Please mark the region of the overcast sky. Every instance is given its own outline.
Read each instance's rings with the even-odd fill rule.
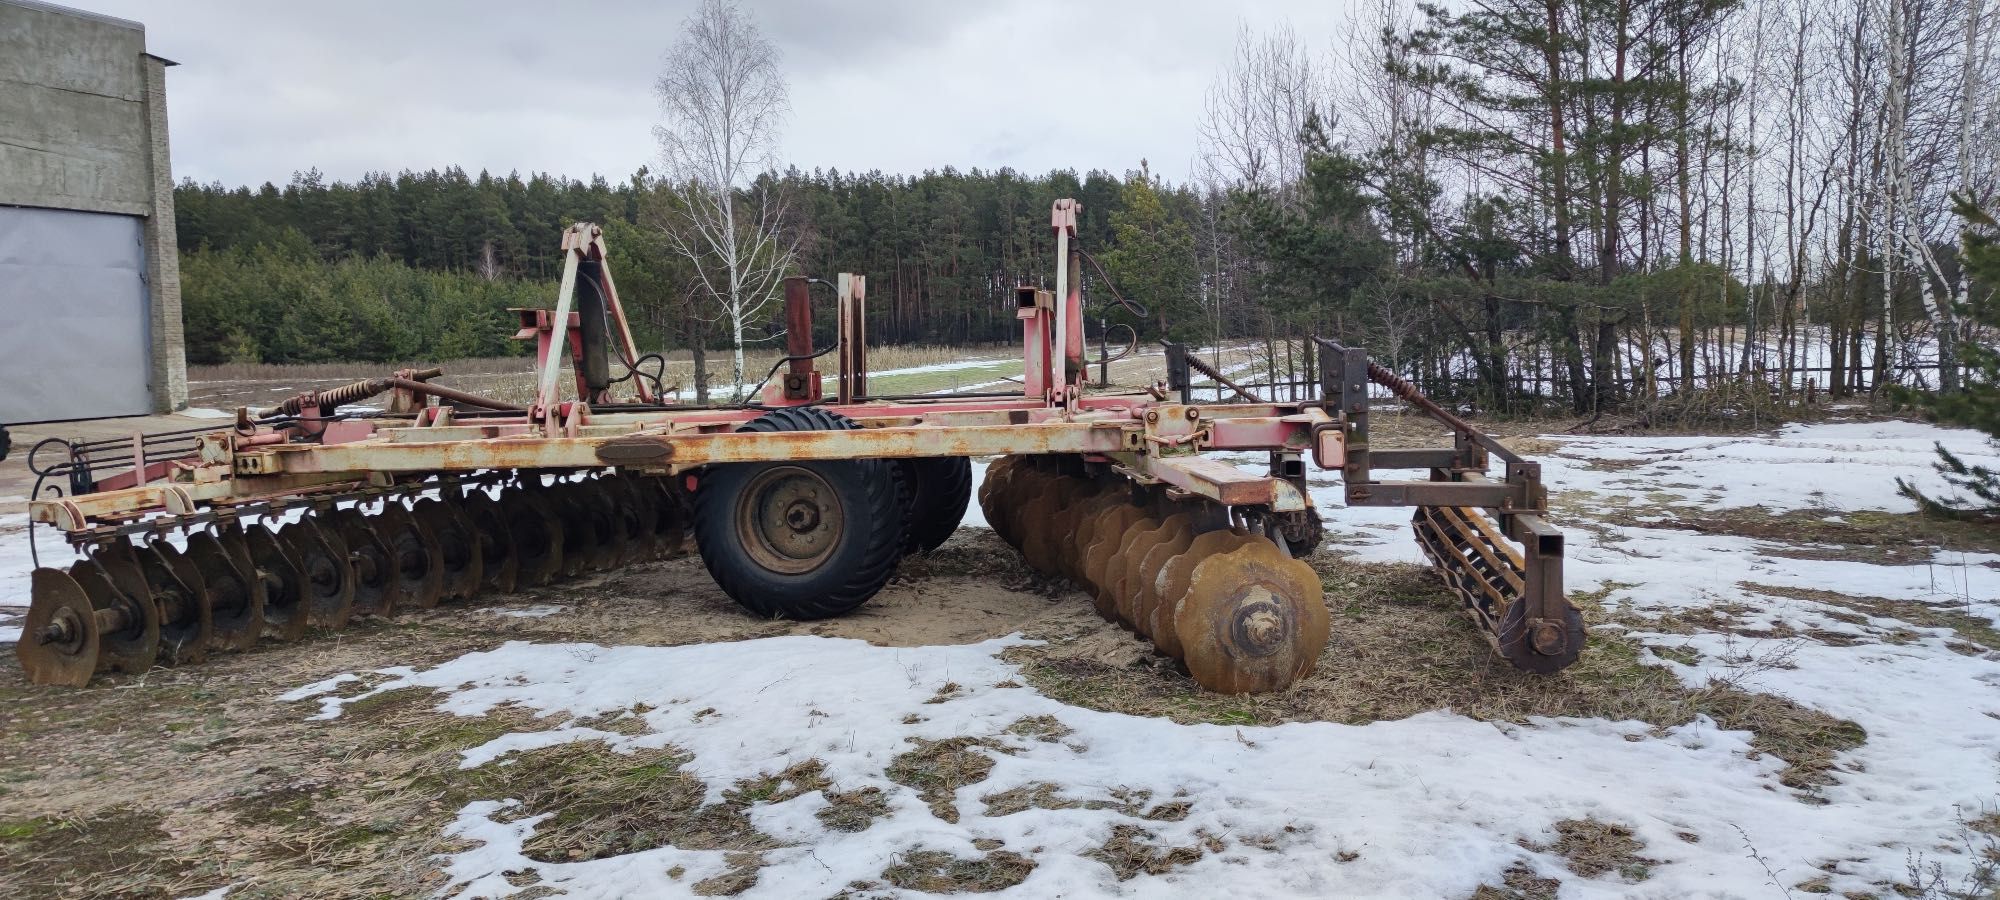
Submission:
[[[694,0],[602,0],[586,3],[455,0],[346,0],[316,4],[239,0],[67,0],[74,6],[145,23],[151,52],[181,63],[167,75],[175,176],[234,185],[284,181],[309,166],[346,181],[369,171],[441,167],[624,177],[657,159],[651,128],[659,117],[650,84]],[[914,173],[944,166],[1125,171],[1147,157],[1156,171],[1178,181],[1190,172],[1203,91],[1230,55],[1239,23],[1259,29],[1288,20],[1315,46],[1324,47],[1347,19],[1338,2],[1155,0],[1084,2],[1057,0],[745,0],[743,6],[782,52],[793,106],[780,157],[797,166]]]

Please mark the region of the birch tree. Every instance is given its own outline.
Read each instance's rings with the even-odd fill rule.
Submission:
[[[767,309],[791,263],[797,243],[784,230],[785,207],[777,179],[757,177],[771,169],[789,106],[778,50],[764,38],[753,20],[728,0],[705,0],[684,23],[680,39],[668,52],[655,86],[664,119],[656,129],[668,187],[679,196],[665,234],[674,251],[692,264],[700,286],[727,318],[731,333],[733,397],[740,399],[745,379],[745,338],[747,325]]]

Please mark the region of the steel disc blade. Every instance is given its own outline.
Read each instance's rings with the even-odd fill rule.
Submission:
[[[423,499],[412,508],[412,516],[431,533],[437,543],[441,577],[441,600],[467,600],[476,594],[483,579],[483,557],[479,536],[455,501],[443,499]],[[447,496],[457,491],[456,487],[446,487]]]
[[[395,615],[403,599],[396,573],[394,558],[372,518],[351,507],[334,514],[335,532],[345,546],[353,576],[353,614],[386,617]]]
[[[355,597],[354,574],[344,540],[322,525],[314,515],[280,531],[277,537],[289,547],[300,571],[304,618],[312,626],[336,630],[345,629],[353,612]]]
[[[1109,582],[1100,575],[1116,554],[1118,543],[1123,539],[1125,527],[1141,512],[1129,504],[1113,504],[1097,514],[1087,530],[1091,537],[1081,550],[1077,568],[1085,591],[1091,595],[1093,606],[1101,617],[1109,621],[1119,621],[1114,602],[1109,590]]]
[[[444,575],[442,556],[436,536],[400,503],[394,500],[385,503],[375,519],[390,554],[392,579],[397,583],[400,604],[422,609],[434,608],[443,597]]]
[[[1134,522],[1121,539],[1114,558],[1109,565],[1109,589],[1111,606],[1118,620],[1135,630],[1139,629],[1136,598],[1137,584],[1132,574],[1135,562],[1158,543],[1165,527],[1164,521],[1150,516]]]
[[[1050,523],[1046,516],[1062,506],[1063,499],[1059,492],[1063,488],[1062,481],[1052,471],[1040,466],[1035,466],[1017,474],[1010,482],[1011,499],[1004,505],[1003,514],[1009,517],[1016,544],[1026,556],[1026,547]],[[1039,505],[1044,511],[1041,518],[1032,518],[1030,510]]]
[[[137,555],[160,614],[161,626],[160,654],[163,660],[172,665],[198,663],[204,660],[213,641],[213,617],[199,573],[186,556],[170,544],[160,540],[139,550]]]
[[[1188,589],[1178,604],[1175,628],[1190,675],[1206,689],[1223,693],[1256,693],[1284,690],[1309,673],[1329,640],[1329,618],[1318,579],[1307,564],[1287,558],[1268,538],[1256,535],[1233,550],[1208,556],[1194,567]]]
[[[1093,561],[1102,562],[1102,557],[1092,560],[1091,550],[1103,536],[1113,533],[1141,511],[1132,502],[1132,496],[1125,481],[1108,479],[1091,487],[1095,492],[1092,503],[1074,519],[1077,524],[1070,541],[1070,577],[1088,593],[1095,593],[1096,583],[1091,565]]]
[[[588,567],[589,571],[607,571],[617,568],[623,561],[626,549],[625,531],[621,523],[616,501],[605,479],[590,479],[578,483],[576,490],[579,502],[584,505],[593,534],[592,547]]]
[[[1011,467],[1004,482],[994,496],[994,509],[989,515],[989,521],[1009,545],[1025,554],[1028,532],[1023,526],[1024,508],[1041,495],[1044,484],[1043,473],[1033,466],[1030,460],[1024,460]]]
[[[655,485],[656,494],[655,503],[654,543],[660,558],[674,558],[686,553],[692,507],[690,499],[681,480],[677,478],[656,478],[651,480]]]
[[[548,505],[542,492],[513,487],[504,493],[500,502],[509,535],[513,542],[513,554],[517,562],[516,586],[527,587],[542,586],[551,582],[563,569],[565,540],[561,520]]]
[[[464,511],[479,541],[482,566],[483,589],[501,594],[514,592],[520,563],[514,551],[513,541],[500,505],[484,487],[478,487],[469,492],[465,498]]]
[[[1076,479],[1050,478],[1036,497],[1019,515],[1024,537],[1024,554],[1036,568],[1050,575],[1067,575],[1067,544],[1076,537],[1076,517],[1095,496],[1086,492],[1084,484]]]
[[[296,641],[304,636],[309,624],[310,606],[307,601],[308,589],[299,556],[291,546],[262,525],[251,525],[245,531],[245,542],[255,574],[263,587],[266,633],[281,641]]]
[[[31,603],[21,635],[16,644],[16,652],[25,674],[33,684],[85,687],[98,666],[99,638],[92,604],[83,587],[67,573],[58,569],[35,569],[31,577]]]
[[[999,457],[987,465],[977,496],[980,507],[989,525],[1002,540],[1012,545],[1016,543],[1016,539],[1001,509],[1011,501],[1010,483],[1022,458],[1012,455]]]
[[[265,629],[263,614],[268,605],[268,593],[266,583],[259,575],[250,553],[244,525],[240,519],[232,519],[211,531],[216,539],[249,587],[258,616],[256,630],[247,642],[240,642],[240,649],[249,649]]]
[[[1156,530],[1150,533],[1150,543],[1130,559],[1125,584],[1131,598],[1132,609],[1130,615],[1135,628],[1150,639],[1155,631],[1154,612],[1158,576],[1168,560],[1184,551],[1194,536],[1192,515],[1182,512],[1167,517]]]
[[[116,584],[94,553],[92,558],[80,561],[71,567],[70,574],[84,590],[95,610],[114,610],[123,622],[99,623],[98,656],[98,670],[135,674],[149,671],[157,657],[159,646],[159,621],[157,608],[146,597],[130,595]]]
[[[660,495],[639,476],[625,475],[609,479],[610,491],[615,500],[626,547],[624,565],[656,558],[660,555],[655,544],[656,504]]]
[[[158,660],[160,649],[160,610],[152,595],[132,544],[121,539],[103,546],[92,554],[92,559],[114,586],[126,613],[126,628],[103,635],[100,644],[100,664],[117,671],[133,673],[147,672]]]
[[[1074,581],[1079,580],[1075,572],[1077,546],[1089,521],[1102,510],[1104,499],[1093,487],[1078,479],[1064,478],[1056,482],[1060,498],[1044,539],[1048,547],[1047,557],[1054,572]]]
[[[262,605],[263,592],[256,579],[239,568],[235,558],[216,535],[211,533],[197,533],[189,536],[187,556],[201,576],[203,590],[212,614],[213,626],[211,648],[221,650],[244,650],[253,646],[263,630]]]
[[[1251,537],[1242,531],[1221,530],[1196,535],[1185,550],[1167,561],[1157,577],[1152,639],[1162,654],[1178,659],[1183,656],[1183,646],[1177,634],[1179,601],[1185,597],[1195,567],[1209,556],[1235,549]]]
[[[1046,574],[1054,574],[1056,570],[1052,556],[1054,552],[1054,540],[1050,523],[1054,516],[1057,499],[1053,494],[1043,493],[1033,497],[1024,504],[1019,514],[1023,523],[1021,553],[1027,564],[1036,571]]]
[[[598,542],[601,532],[592,504],[582,485],[575,482],[560,482],[547,490],[543,498],[562,522],[559,531],[563,539],[561,573],[563,578],[574,578],[591,570],[598,556]]]
[[[1090,544],[1085,548],[1082,571],[1101,611],[1107,618],[1118,619],[1116,598],[1113,592],[1115,585],[1116,563],[1121,558],[1120,551],[1133,531],[1142,527],[1148,520],[1148,510],[1129,503],[1112,506],[1108,514],[1100,515]]]

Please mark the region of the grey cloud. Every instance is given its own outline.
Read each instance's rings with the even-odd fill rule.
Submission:
[[[168,75],[175,167],[180,175],[232,184],[283,183],[294,171],[316,166],[333,178],[353,179],[368,171],[446,167],[622,178],[657,158],[650,131],[658,115],[650,83],[693,0],[583,3],[358,0],[314,5],[233,0],[73,0],[85,8],[146,23],[152,52],[183,63]],[[763,0],[744,4],[784,55],[793,111],[781,158],[797,166],[914,173],[930,167],[1129,170],[1144,156],[1169,176],[1182,173],[1193,154],[1203,87],[1228,56],[1239,20],[1258,25],[1293,17],[1303,33],[1331,35],[1337,16],[1321,4],[1228,4],[1174,0],[1083,3],[1046,0],[819,2],[812,0]]]

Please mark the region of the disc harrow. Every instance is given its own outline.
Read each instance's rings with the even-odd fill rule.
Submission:
[[[990,524],[1040,572],[1067,577],[1089,592],[1098,613],[1152,641],[1161,653],[1184,663],[1196,683],[1223,694],[1281,691],[1309,673],[1329,640],[1329,619],[1318,577],[1308,564],[1290,557],[1282,542],[1262,532],[1232,524],[1228,509],[1202,500],[1173,500],[1165,490],[1143,486],[1077,457],[1005,456],[990,464],[978,497]]]
[[[1076,246],[1079,205],[1059,200],[1051,209],[1055,278],[1015,291],[1023,339],[1020,391],[873,396],[868,389],[865,276],[784,279],[785,354],[743,403],[678,404],[634,344],[598,227],[580,223],[565,231],[555,308],[517,310],[517,336],[536,348],[533,399],[522,405],[436,384],[442,369],[422,369],[306,392],[261,410],[240,409],[233,424],[96,442],[45,442],[29,455],[38,481],[30,521],[59,530],[84,558],[66,569],[38,569],[18,655],[29,680],[44,684],[83,685],[99,672],[137,673],[243,651],[262,641],[295,642],[359,621],[461,607],[481,595],[526,590],[695,549],[722,592],[751,616],[805,620],[848,614],[889,584],[902,558],[934,551],[950,538],[971,500],[973,486],[990,525],[1033,569],[1074,582],[1097,611],[1144,638],[1210,691],[1248,693],[1288,689],[1311,671],[1330,641],[1328,612],[1313,568],[1304,562],[1323,536],[1307,465],[1339,473],[1346,506],[1414,506],[1417,541],[1501,656],[1531,672],[1553,672],[1571,663],[1583,645],[1578,611],[1562,596],[1562,534],[1542,519],[1548,507],[1538,465],[1522,459],[1372,362],[1363,351],[1320,338],[1302,343],[1317,380],[1288,386],[1315,399],[1268,403],[1185,348],[1163,341],[1166,379],[1141,390],[1094,392],[1086,380],[1082,252]],[[1386,392],[1447,426],[1455,434],[1449,449],[1370,449],[1370,391]],[[833,287],[838,344],[813,346],[812,286]],[[1235,394],[1231,402],[1195,403],[1190,373],[1200,373]],[[1427,478],[1385,481],[1378,470],[1417,469]],[[837,350],[840,368],[823,379],[814,362]],[[975,482],[973,459],[994,459]]]
[[[570,548],[579,562],[568,577],[685,553],[678,489],[664,479],[606,472],[543,484],[539,477],[502,483],[437,483],[371,496],[318,498],[293,522],[278,514],[248,523],[236,518],[176,533],[171,520],[153,520],[143,543],[119,535],[89,546],[84,557],[65,569],[41,568],[32,573],[33,600],[16,652],[32,682],[83,687],[97,672],[144,673],[156,665],[200,664],[212,653],[250,651],[259,641],[296,642],[318,632],[336,632],[363,618],[390,618],[404,611],[465,603],[486,592],[512,592],[525,565],[530,583],[546,584],[555,579],[559,548]],[[549,511],[544,494],[587,510],[575,532]]]

